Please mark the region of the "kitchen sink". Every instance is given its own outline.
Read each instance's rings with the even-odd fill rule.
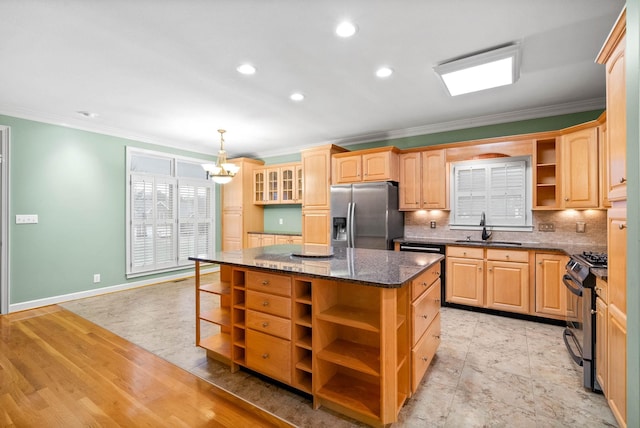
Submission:
[[[488,246],[494,245],[503,246],[521,246],[522,244],[518,242],[506,241],[491,241],[473,240],[469,240],[463,239],[462,240],[458,240],[454,241],[457,243],[480,244]]]

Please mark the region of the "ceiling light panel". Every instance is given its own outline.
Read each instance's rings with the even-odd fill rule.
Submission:
[[[434,71],[439,75],[451,96],[455,96],[511,84],[515,83],[519,77],[520,50],[518,43],[508,46],[452,61],[434,67]]]
[[[298,102],[304,100],[305,97],[304,94],[300,93],[294,93],[290,95],[290,99]]]
[[[376,70],[376,76],[380,78],[386,78],[390,77],[393,73],[393,69],[392,69],[388,67],[381,67]]]

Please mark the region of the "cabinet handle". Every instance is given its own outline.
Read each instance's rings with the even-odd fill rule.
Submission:
[[[426,287],[428,284],[427,283],[423,281],[422,284],[422,286]]]
[[[269,306],[269,301],[265,301],[267,300],[263,301],[263,306],[265,307]]]
[[[602,292],[602,288],[600,287],[595,287],[595,289],[597,293],[601,293]]]
[[[479,267],[478,270],[481,271],[482,271],[482,267]]]
[[[593,309],[589,312],[593,315],[597,314],[597,310],[593,310]]]
[[[468,254],[465,252],[463,252],[463,256],[466,256]]]
[[[269,280],[263,280],[262,283],[262,285],[266,286],[269,285]]]
[[[425,314],[423,315],[422,316],[423,319],[428,319],[428,314]]]
[[[492,268],[489,268],[488,271],[491,272],[492,272]]]
[[[440,339],[440,335],[434,335],[433,337],[437,339]]]
[[[620,223],[619,225],[619,229],[622,230],[626,228],[626,224],[624,223]]]
[[[269,354],[268,353],[264,353],[263,355],[262,353],[262,357],[263,359],[267,359],[269,358]]]
[[[425,357],[420,358],[422,359],[422,361],[427,362],[428,361],[428,357],[425,356]]]
[[[439,299],[434,299],[434,302],[439,303],[441,302],[441,299],[437,298]]]
[[[564,201],[569,201],[570,200],[567,196],[566,198],[565,196]]]
[[[506,257],[504,258],[509,259],[510,257],[510,255],[508,254],[504,256]]]
[[[625,177],[621,177],[619,181],[620,184],[622,184],[626,182],[626,178]]]
[[[543,264],[542,261],[539,261],[538,264],[541,265]]]
[[[264,328],[268,327],[269,323],[265,321],[265,322],[262,323],[262,325]]]

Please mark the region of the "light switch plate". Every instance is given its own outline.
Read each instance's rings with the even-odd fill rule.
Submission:
[[[542,232],[553,232],[555,231],[555,227],[554,223],[539,223],[538,226],[538,230]]]
[[[38,215],[36,214],[32,214],[30,215],[16,215],[16,224],[37,224],[38,222]]]

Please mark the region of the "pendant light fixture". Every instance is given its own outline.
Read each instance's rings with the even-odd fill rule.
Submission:
[[[224,149],[224,133],[227,132],[223,129],[219,129],[220,137],[220,147],[216,164],[205,164],[201,166],[207,171],[208,177],[211,177],[215,183],[222,184],[229,183],[239,170],[237,165],[228,162],[226,152]]]

